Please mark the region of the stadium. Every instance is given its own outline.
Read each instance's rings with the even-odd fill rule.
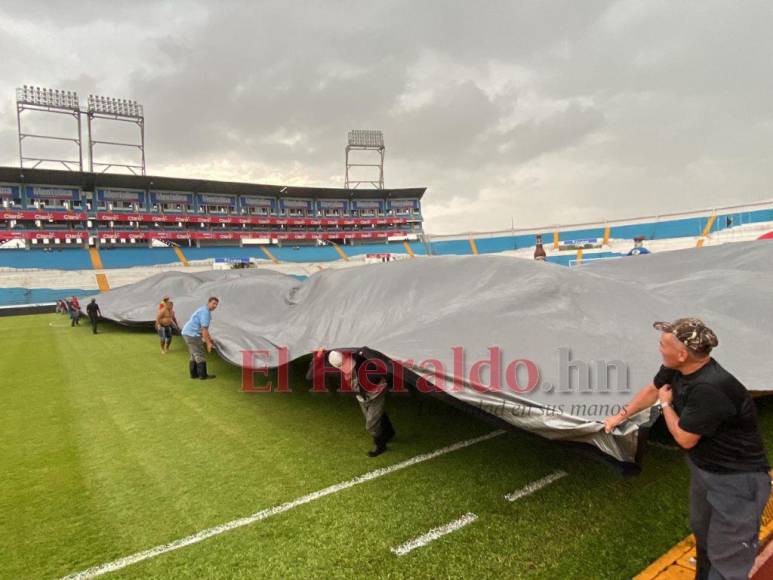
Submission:
[[[773,200],[577,223],[538,223],[501,230],[432,234],[425,225],[425,208],[432,203],[432,182],[397,189],[384,186],[385,136],[379,129],[353,129],[346,134],[344,187],[319,187],[151,174],[146,167],[144,109],[138,102],[25,85],[16,90],[19,164],[0,168],[0,300],[3,470],[0,578],[158,577],[163,578],[635,578],[639,580],[692,578],[699,558],[688,509],[691,471],[662,399],[627,414],[639,389],[651,383],[662,361],[653,321],[680,319],[698,314],[719,336],[717,356],[751,394],[762,441],[773,449],[770,361],[773,269]],[[763,508],[751,579],[773,578],[773,500]],[[77,119],[77,131],[65,137],[26,130],[29,115],[52,114]],[[96,123],[126,123],[139,130],[137,142],[98,141],[91,129]],[[60,140],[77,147],[76,157],[30,152],[33,140]],[[105,145],[129,148],[124,157],[99,156]],[[366,367],[371,363],[376,388],[371,394]],[[622,413],[625,419],[607,429],[607,420]]]

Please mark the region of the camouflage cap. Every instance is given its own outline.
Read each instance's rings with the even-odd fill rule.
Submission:
[[[718,345],[718,339],[715,333],[711,329],[706,326],[704,322],[696,318],[681,318],[671,322],[656,322],[652,325],[655,329],[672,334],[689,349],[693,351],[709,353],[712,349]]]

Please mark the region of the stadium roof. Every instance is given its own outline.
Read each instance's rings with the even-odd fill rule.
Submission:
[[[203,193],[258,195],[276,197],[295,197],[321,199],[351,198],[368,199],[411,198],[421,198],[426,191],[426,187],[381,190],[371,189],[348,190],[343,188],[322,188],[275,185],[155,176],[139,176],[124,174],[111,174],[11,167],[0,167],[0,182],[45,185],[78,187],[86,191],[93,191],[99,188],[115,188]]]

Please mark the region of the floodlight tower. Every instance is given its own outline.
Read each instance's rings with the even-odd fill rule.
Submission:
[[[144,117],[143,106],[132,100],[120,99],[108,97],[89,95],[87,112],[88,122],[89,167],[93,173],[96,167],[101,167],[101,174],[107,171],[112,167],[119,167],[127,169],[133,174],[146,175],[144,124]],[[98,119],[120,122],[127,122],[137,125],[139,132],[139,143],[129,143],[97,140],[93,139],[92,124]],[[94,148],[97,144],[139,149],[140,164],[120,163],[112,163],[94,162]]]
[[[345,149],[346,166],[345,185],[345,189],[356,189],[361,184],[368,184],[377,189],[384,190],[384,166],[385,148],[382,130],[353,130],[348,133],[348,143]],[[369,167],[378,169],[378,179],[362,180],[355,180],[351,178],[350,171],[352,167]],[[350,163],[350,152],[357,151],[375,152],[378,156],[378,163]]]
[[[17,119],[19,146],[20,167],[25,169],[25,162],[27,167],[36,168],[42,164],[51,163],[63,165],[67,170],[83,170],[83,162],[81,144],[81,123],[78,93],[25,85],[16,89]],[[77,136],[73,137],[26,133],[22,128],[22,114],[26,111],[44,112],[72,116],[77,122]],[[44,140],[69,142],[77,145],[78,155],[78,160],[70,160],[58,158],[51,158],[29,157],[24,155],[24,141],[31,138]]]

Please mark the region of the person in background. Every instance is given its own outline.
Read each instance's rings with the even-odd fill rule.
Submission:
[[[627,255],[630,256],[650,254],[651,253],[648,249],[643,246],[643,242],[645,238],[642,236],[634,238],[634,247],[629,251]]]
[[[165,354],[169,352],[174,329],[180,330],[173,308],[173,303],[170,299],[161,304],[164,306],[159,310],[156,320],[156,329],[160,338],[161,353]]]
[[[101,317],[101,312],[95,298],[92,298],[90,302],[86,308],[87,314],[91,324],[92,328],[93,334],[97,334],[97,326],[98,318]]]
[[[374,368],[361,373],[368,360],[362,351],[344,354],[340,351],[332,350],[328,356],[328,361],[334,367],[341,370],[343,375],[342,380],[350,384],[359,404],[365,420],[365,429],[373,437],[374,447],[366,453],[370,457],[375,457],[387,451],[387,443],[394,438],[396,433],[390,420],[385,411],[386,395],[389,383],[389,373],[373,372]],[[360,383],[366,379],[376,388],[371,388]]]
[[[72,296],[70,300],[70,305],[71,307],[70,311],[71,321],[71,327],[79,325],[80,311],[80,305],[78,300],[76,296]]]
[[[211,313],[218,307],[219,299],[213,296],[208,299],[207,304],[197,309],[183,327],[181,333],[190,354],[189,366],[190,378],[197,378],[202,380],[215,378],[215,375],[209,375],[207,371],[206,353],[211,351],[213,345],[209,331],[211,319]]]

